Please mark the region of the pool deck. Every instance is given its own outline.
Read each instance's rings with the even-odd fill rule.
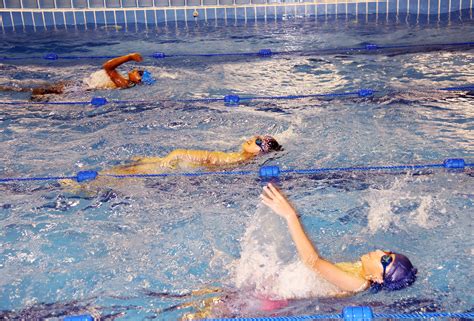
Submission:
[[[290,18],[345,16],[381,16],[418,15],[423,15],[439,17],[444,14],[455,15],[459,12],[459,19],[473,19],[473,0],[349,0],[319,0],[311,2],[261,3],[182,6],[127,7],[121,8],[111,7],[61,8],[32,8],[21,6],[17,8],[0,8],[0,28],[4,31],[17,31],[28,28],[53,29],[65,29],[69,27],[86,26],[106,26],[143,24],[147,26],[152,25],[165,25],[171,22],[182,22],[224,20],[228,21],[279,20]]]

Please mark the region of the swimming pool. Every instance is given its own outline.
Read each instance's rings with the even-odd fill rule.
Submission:
[[[279,57],[193,57],[143,61],[158,79],[157,85],[112,92],[92,92],[72,91],[51,101],[89,100],[94,96],[125,100],[157,100],[153,103],[110,104],[99,108],[71,105],[33,105],[1,106],[1,177],[70,175],[85,169],[104,170],[138,155],[163,155],[176,148],[237,150],[244,139],[255,134],[273,134],[286,150],[232,169],[255,170],[264,164],[303,168],[432,163],[454,156],[473,163],[473,96],[468,94],[424,90],[474,83],[472,49],[367,54],[340,54]],[[77,194],[62,190],[56,182],[15,182],[0,185],[1,220],[0,297],[2,317],[42,318],[85,313],[120,319],[178,319],[194,307],[172,308],[177,305],[199,300],[202,296],[185,296],[191,291],[209,287],[221,287],[235,291],[243,279],[248,288],[271,288],[267,277],[286,267],[285,287],[271,290],[284,298],[310,291],[314,297],[322,287],[306,287],[307,276],[288,269],[296,258],[280,219],[258,206],[262,182],[255,176],[216,176],[174,177],[123,180],[95,194]],[[378,247],[408,253],[419,270],[418,281],[410,288],[395,293],[363,294],[347,298],[317,298],[293,300],[287,308],[270,312],[241,309],[239,316],[318,314],[338,312],[346,305],[370,305],[379,311],[472,311],[472,255],[473,169],[458,173],[438,169],[413,173],[336,173],[282,176],[280,184],[300,210],[304,224],[322,252],[335,261],[356,260],[358,255]],[[47,52],[75,55],[119,55],[134,51],[150,54],[157,51],[172,53],[247,52],[265,48],[282,51],[361,46],[367,43],[388,44],[421,44],[471,41],[474,28],[472,20],[433,23],[370,21],[294,19],[270,23],[193,25],[124,32],[108,29],[51,31],[0,35],[0,56],[33,56]],[[1,62],[0,82],[77,80],[100,67],[102,60],[54,61],[28,60]],[[369,87],[382,93],[374,97],[359,98],[252,101],[233,108],[216,103],[160,101],[164,98],[183,99],[218,97],[232,93],[243,95],[293,95],[356,90]],[[26,100],[25,94],[2,94],[1,101]],[[264,268],[255,256],[259,248],[278,255],[266,255]],[[254,221],[262,227],[255,232],[248,226]]]

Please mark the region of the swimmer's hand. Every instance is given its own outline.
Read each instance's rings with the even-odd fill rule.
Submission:
[[[261,195],[262,202],[271,209],[277,214],[283,218],[288,221],[295,219],[298,219],[298,215],[296,211],[290,203],[282,193],[275,187],[270,183],[263,188],[263,192]]]
[[[133,60],[137,62],[139,62],[143,61],[143,57],[138,53],[131,53],[127,56],[132,60]]]

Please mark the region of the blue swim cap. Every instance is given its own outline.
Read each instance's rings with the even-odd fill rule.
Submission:
[[[408,286],[415,282],[417,270],[406,256],[398,253],[393,253],[395,256],[393,263],[386,275],[384,279],[382,284],[380,284],[381,289],[384,289],[390,291],[399,290]]]
[[[150,72],[146,70],[144,70],[142,75],[141,78],[141,83],[148,85],[151,85],[155,83],[156,81],[156,79],[154,79]]]

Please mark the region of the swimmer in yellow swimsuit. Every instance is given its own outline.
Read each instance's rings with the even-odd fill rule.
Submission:
[[[374,289],[397,290],[402,289],[412,284],[416,279],[417,270],[406,256],[400,254],[378,250],[362,255],[359,262],[351,263],[341,263],[335,264],[326,259],[322,258],[306,234],[294,208],[282,193],[270,183],[265,187],[261,196],[262,202],[280,216],[286,220],[289,231],[298,251],[300,258],[304,264],[328,281],[342,290],[347,293],[356,293],[367,289],[372,286]]]
[[[406,256],[396,253],[379,250],[362,255],[359,261],[334,263],[321,257],[311,241],[307,236],[294,208],[283,194],[270,183],[264,187],[261,197],[263,203],[286,221],[289,231],[298,251],[300,260],[309,268],[339,289],[335,296],[346,296],[355,294],[371,288],[376,291],[384,289],[390,291],[402,289],[412,284],[416,279],[417,270]],[[231,313],[236,311],[234,306],[238,298],[221,293],[217,296],[186,305],[196,311],[183,314],[182,320],[193,320],[212,317],[221,317],[221,313],[234,316],[239,316]],[[275,299],[258,296],[254,297],[253,293],[243,293],[247,300],[241,300],[240,304],[252,304],[253,311],[273,311],[287,306],[289,302],[285,299]],[[237,314],[242,310],[242,306],[237,305]]]
[[[85,90],[108,89],[124,89],[129,88],[141,83],[152,84],[154,80],[149,72],[144,70],[134,69],[129,72],[126,77],[116,70],[120,65],[130,61],[142,62],[143,60],[142,56],[138,53],[130,53],[130,54],[111,59],[103,64],[102,68],[83,79],[83,86]],[[65,89],[71,82],[61,81],[61,82],[45,84],[38,86],[4,86],[0,85],[0,91],[31,92],[31,98],[36,100],[45,95],[54,94],[60,94],[64,93]]]
[[[265,136],[255,136],[243,143],[241,151],[228,153],[219,151],[195,150],[178,149],[171,152],[166,157],[142,157],[134,158],[130,164],[118,166],[111,169],[100,172],[96,179],[85,184],[80,184],[73,180],[67,179],[60,181],[61,186],[70,188],[74,190],[87,189],[92,189],[109,184],[113,181],[114,187],[118,181],[109,175],[157,174],[163,173],[172,170],[189,169],[203,167],[209,169],[214,169],[228,165],[233,165],[245,162],[261,154],[282,150],[282,146],[272,137],[267,135]]]
[[[131,164],[116,167],[103,172],[103,174],[115,174],[119,175],[136,174],[158,174],[168,170],[185,169],[204,167],[210,169],[229,165],[242,163],[262,154],[281,150],[281,146],[272,136],[255,136],[243,143],[241,151],[228,153],[219,151],[193,150],[178,149],[173,151],[164,157],[151,157],[135,158]]]

